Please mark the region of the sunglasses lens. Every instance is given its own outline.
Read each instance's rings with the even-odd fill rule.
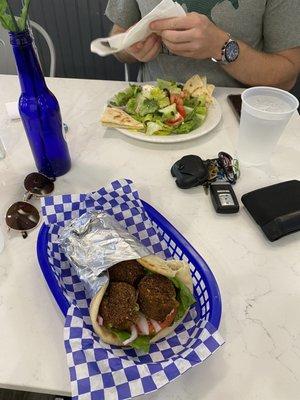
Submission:
[[[44,175],[43,175],[39,173],[31,173],[25,178],[24,182],[24,186],[26,190],[26,191],[32,194],[40,196],[44,196],[50,194],[54,189],[54,184],[52,180]]]
[[[26,202],[17,202],[12,205],[8,210],[6,214],[6,223],[9,228],[20,231],[25,231],[30,230],[34,228],[38,225],[40,218],[39,212],[35,207],[30,204]]]

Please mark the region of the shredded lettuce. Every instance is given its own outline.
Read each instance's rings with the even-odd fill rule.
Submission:
[[[177,300],[179,300],[179,306],[175,320],[176,321],[180,320],[184,315],[191,305],[195,303],[196,301],[193,295],[184,283],[177,278],[173,278],[169,278],[177,289]]]
[[[134,348],[145,353],[149,353],[150,347],[150,336],[138,336],[131,344],[130,342],[130,347]],[[115,329],[111,329],[116,335],[120,341],[124,342],[126,340],[130,338],[131,334],[128,332]]]

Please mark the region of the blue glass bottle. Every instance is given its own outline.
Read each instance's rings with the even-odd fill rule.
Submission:
[[[10,32],[10,40],[15,57],[21,88],[21,95],[19,101],[19,110],[38,171],[49,177],[57,177],[63,175],[68,172],[71,167],[71,161],[67,145],[63,133],[62,121],[58,101],[47,87],[45,81],[42,71],[32,44],[32,39],[28,30],[18,33]]]

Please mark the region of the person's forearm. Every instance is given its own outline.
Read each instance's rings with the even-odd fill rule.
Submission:
[[[163,42],[172,53],[179,56],[193,59],[206,60],[212,58],[217,60],[221,58],[221,50],[228,37],[228,33],[217,26],[207,16],[198,13],[192,12],[183,17],[162,19],[151,23],[151,29],[161,35]],[[239,42],[240,48],[240,54],[237,60],[228,65],[223,67],[225,71],[239,81],[249,86],[262,85],[274,86],[289,90],[293,87],[300,69],[300,48],[294,48],[279,52],[276,54],[271,54],[260,52],[252,48],[243,42]]]
[[[240,48],[240,54],[238,59],[232,63],[223,67],[225,71],[239,81],[249,86],[265,85],[266,86],[273,86],[287,90],[290,90],[294,85],[296,81],[298,72],[296,67],[287,57],[277,54],[272,54],[260,52],[252,48],[243,42],[239,42]]]

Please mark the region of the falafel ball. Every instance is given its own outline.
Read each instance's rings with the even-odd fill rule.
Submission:
[[[138,302],[140,306],[141,311],[149,318],[161,322],[165,320],[167,316],[173,309],[177,310],[179,304],[176,299],[176,292],[175,288],[173,284],[169,279],[162,275],[156,274],[152,274],[144,277],[139,284],[138,289]]]
[[[110,282],[125,282],[137,288],[137,286],[141,279],[145,276],[145,272],[143,267],[135,260],[127,260],[129,261],[124,261],[117,264],[110,268],[109,270]]]
[[[100,306],[99,313],[102,317],[104,326],[110,328],[114,328],[122,330],[130,331],[131,326],[135,323],[138,317],[138,313],[139,307],[136,301],[137,295],[135,288],[127,283],[121,282],[114,282],[110,283],[106,292],[107,294],[102,300]]]

